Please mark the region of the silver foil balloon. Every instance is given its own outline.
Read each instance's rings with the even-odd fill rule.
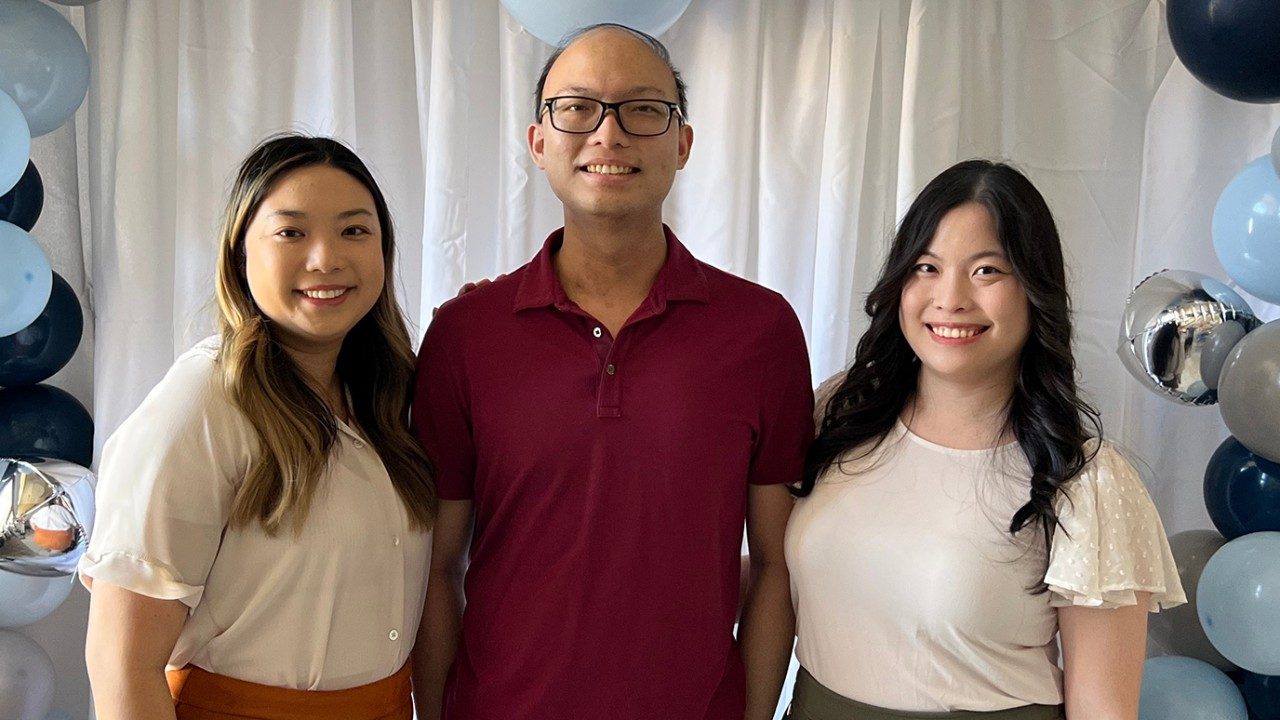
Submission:
[[[1246,334],[1261,323],[1240,295],[1219,281],[1197,272],[1181,270],[1164,270],[1147,278],[1137,285],[1128,299],[1121,328],[1118,354],[1131,374],[1157,393],[1183,404],[1207,405],[1217,402],[1218,376],[1231,349]]]
[[[87,546],[94,519],[94,478],[90,470],[66,461],[31,459],[0,459],[0,570],[35,576],[54,577],[72,574]]]

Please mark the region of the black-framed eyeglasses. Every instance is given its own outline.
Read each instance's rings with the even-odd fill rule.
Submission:
[[[599,128],[608,110],[613,110],[621,129],[629,135],[644,137],[663,135],[669,128],[673,117],[679,117],[679,104],[660,99],[635,99],[618,102],[606,102],[592,98],[576,96],[555,96],[543,101],[543,113],[549,113],[552,126],[563,133],[584,134],[593,132]]]

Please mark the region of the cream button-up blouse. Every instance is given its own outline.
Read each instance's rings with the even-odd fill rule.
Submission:
[[[345,689],[380,680],[398,671],[406,661],[416,634],[425,593],[431,535],[414,529],[377,453],[354,429],[342,423],[329,465],[300,534],[287,525],[271,538],[256,523],[240,529],[227,526],[234,495],[258,450],[254,428],[227,396],[216,361],[217,341],[210,338],[180,357],[156,388],[105,444],[99,474],[95,531],[78,570],[87,585],[98,579],[153,598],[180,600],[191,610],[170,659],[170,668],[192,664],[218,674],[277,687],[314,690]]]

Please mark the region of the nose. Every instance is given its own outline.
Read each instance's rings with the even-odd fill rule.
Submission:
[[[335,237],[327,233],[316,233],[311,236],[311,240],[307,256],[307,270],[312,272],[329,273],[342,269],[343,265],[342,253],[340,248],[341,238]]]
[[[610,108],[605,110],[601,123],[591,135],[591,143],[610,146],[628,146],[631,138],[622,128],[616,108]]]
[[[944,274],[934,286],[934,295],[932,302],[935,309],[947,312],[960,312],[969,309],[972,305],[971,285],[963,273],[953,272]]]

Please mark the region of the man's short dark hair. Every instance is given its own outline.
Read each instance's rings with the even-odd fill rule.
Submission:
[[[668,50],[658,39],[644,32],[616,23],[599,23],[572,30],[562,38],[543,66],[534,92],[535,108],[535,121],[541,117],[543,95],[545,83],[550,70],[556,61],[573,42],[598,29],[616,29],[626,32],[642,42],[660,59],[664,62],[672,74],[676,88],[678,106],[682,120],[688,120],[687,97],[687,87],[679,72],[672,63]]]

